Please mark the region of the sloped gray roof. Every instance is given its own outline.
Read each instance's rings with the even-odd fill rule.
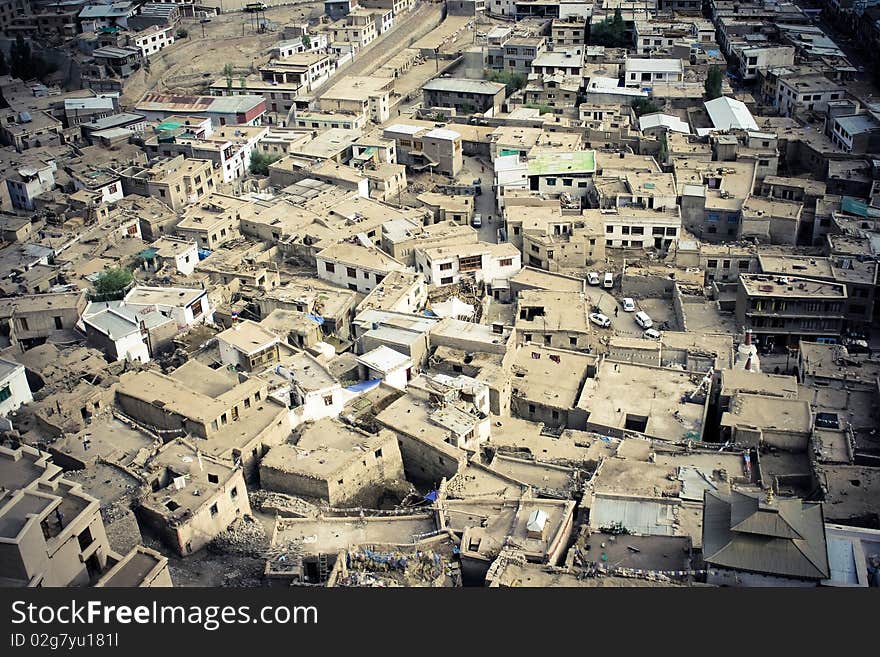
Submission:
[[[820,503],[803,502],[796,498],[787,498],[766,502],[756,496],[734,491],[729,495],[707,490],[704,497],[703,532],[703,552],[705,561],[714,566],[802,579],[826,579],[829,573],[822,507]]]

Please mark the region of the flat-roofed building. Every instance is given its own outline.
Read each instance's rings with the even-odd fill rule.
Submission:
[[[332,283],[360,292],[369,292],[391,272],[406,269],[404,264],[376,248],[349,243],[340,243],[328,247],[319,252],[316,257],[318,276]]]
[[[506,94],[506,89],[504,84],[482,80],[476,80],[461,78],[435,78],[422,86],[425,107],[450,107],[462,114],[487,113],[491,116],[497,114],[500,110]]]
[[[751,330],[764,348],[796,346],[800,339],[832,338],[837,340],[842,332],[846,306],[848,296],[845,285],[796,276],[778,276],[766,274],[741,274],[738,282],[736,302],[736,320],[738,325]]]
[[[3,487],[0,504],[0,580],[7,586],[32,587],[52,587],[85,586],[96,581],[102,574],[115,554],[110,547],[102,519],[100,500],[83,492],[82,485],[61,477],[61,468],[51,463],[51,455],[26,445],[21,445],[15,450],[0,445],[0,481]]]
[[[368,506],[374,504],[388,484],[404,480],[403,464],[395,434],[385,428],[374,434],[346,425],[335,419],[323,419],[304,427],[293,444],[286,444],[273,447],[260,463],[260,481],[264,488],[323,502],[335,507],[357,503]]]
[[[494,243],[478,242],[473,244],[416,249],[415,260],[417,271],[424,274],[430,285],[446,285],[458,283],[462,276],[471,276],[478,282],[492,283],[497,280],[505,280],[521,269],[521,255],[518,249],[510,243]]]

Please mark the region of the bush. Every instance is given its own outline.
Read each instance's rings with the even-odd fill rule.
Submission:
[[[113,295],[122,291],[132,282],[133,278],[132,274],[129,270],[121,267],[107,269],[99,275],[94,284],[97,294],[103,296]]]
[[[631,105],[634,110],[637,117],[639,117],[645,114],[649,114],[656,113],[661,111],[659,107],[651,101],[645,98],[641,98],[632,102]]]
[[[268,166],[280,159],[281,155],[274,155],[264,154],[255,149],[251,152],[250,165],[249,169],[251,174],[265,176],[269,175]]]
[[[188,37],[188,32],[184,27],[183,29],[182,27],[177,30],[176,34],[176,38],[179,39],[184,39]]]
[[[516,91],[525,87],[527,83],[528,79],[526,75],[521,73],[516,73],[508,71],[488,71],[485,76],[488,80],[505,84],[507,95],[509,95]]]
[[[706,100],[712,100],[718,98],[722,95],[723,74],[717,66],[713,65],[709,70],[704,85]]]
[[[630,41],[626,34],[625,26],[620,9],[617,8],[613,17],[602,21],[594,26],[590,28],[590,44],[610,47],[629,47]]]
[[[546,104],[534,103],[525,103],[524,107],[540,110],[540,114],[554,113],[555,109],[551,106]]]

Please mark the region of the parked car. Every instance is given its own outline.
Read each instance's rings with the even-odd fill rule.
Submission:
[[[604,275],[603,288],[609,289],[613,287],[613,274],[607,271]]]
[[[652,328],[650,328],[644,331],[643,336],[646,339],[655,340],[659,340],[661,336],[660,332]]]
[[[624,312],[635,312],[635,304],[633,298],[622,298],[621,302]]]
[[[589,272],[587,276],[587,280],[590,285],[600,285],[600,280],[598,272]]]
[[[645,312],[641,311],[636,313],[634,317],[636,322],[641,328],[645,329],[649,329],[653,326],[653,322],[651,318]]]
[[[476,213],[473,217],[471,223],[471,225],[475,228],[480,228],[482,225],[482,218],[480,213]]]
[[[589,314],[589,320],[594,324],[600,327],[605,328],[610,327],[611,323],[610,318],[601,313],[595,312]]]

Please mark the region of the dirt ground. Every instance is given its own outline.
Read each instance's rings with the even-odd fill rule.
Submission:
[[[284,24],[319,18],[323,13],[323,1],[268,9],[265,14],[275,30],[257,34],[252,14],[235,12],[212,17],[210,23],[202,24],[195,21],[185,21],[182,26],[188,31],[189,36],[160,51],[150,58],[150,72],[141,69],[127,80],[121,102],[130,107],[148,91],[184,93],[201,93],[214,81],[221,76],[224,65],[229,62],[238,73],[249,72],[268,60],[270,46],[280,39]]]

